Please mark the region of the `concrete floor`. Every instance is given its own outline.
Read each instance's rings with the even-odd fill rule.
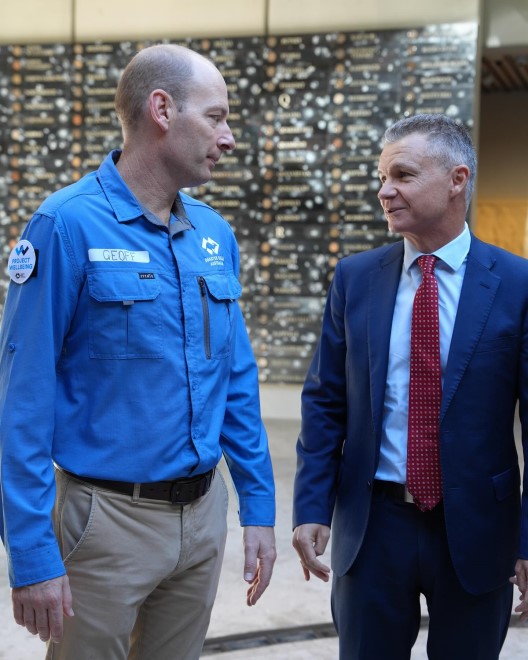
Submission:
[[[297,557],[291,546],[291,495],[295,463],[295,443],[300,423],[294,419],[281,420],[269,419],[267,425],[276,478],[278,511],[276,533],[277,537],[278,557],[271,585],[256,607],[248,608],[245,603],[246,584],[242,578],[243,560],[241,546],[242,533],[237,521],[235,499],[232,495],[229,516],[229,533],[222,577],[208,635],[208,648],[213,651],[212,640],[229,636],[247,636],[255,632],[255,639],[246,642],[245,648],[227,643],[222,652],[206,652],[203,657],[217,657],[223,660],[269,660],[334,660],[338,657],[336,636],[309,635],[311,626],[316,633],[323,623],[326,632],[331,631],[329,602],[330,586],[317,580],[304,581]],[[5,571],[5,558],[0,550],[0,660],[37,660],[44,657],[45,648],[42,643],[14,623],[11,613],[10,594]],[[525,660],[528,656],[528,627],[515,626],[510,629],[500,660]],[[426,631],[424,627],[420,633],[412,654],[412,660],[426,660]],[[284,643],[266,643],[273,640],[267,631],[289,629],[282,637]],[[291,629],[303,627],[297,638]]]

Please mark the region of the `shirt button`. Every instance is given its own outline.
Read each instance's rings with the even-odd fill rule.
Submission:
[[[8,347],[8,351],[11,353],[15,352],[16,348],[16,347],[15,343],[9,343]]]

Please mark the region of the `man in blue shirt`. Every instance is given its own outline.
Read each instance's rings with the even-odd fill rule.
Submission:
[[[513,582],[520,589],[521,601],[515,609],[528,619],[528,504],[524,495],[521,509],[519,466],[513,430],[517,402],[523,431],[524,454],[528,456],[528,261],[477,240],[465,222],[474,184],[476,157],[470,137],[462,126],[444,115],[419,115],[401,120],[388,129],[379,163],[380,199],[390,230],[403,236],[403,241],[343,259],[338,265],[328,297],[320,341],[305,382],[294,501],[294,543],[306,576],[329,580],[330,568],[316,558],[324,553],[332,529],[332,611],[338,633],[342,660],[408,660],[420,626],[420,594],[424,594],[429,612],[428,657],[435,660],[497,660],[510,621]],[[412,305],[423,277],[432,285],[426,263],[436,263],[435,310],[417,305],[416,322]],[[428,336],[417,351],[411,351],[411,335],[417,326]],[[528,468],[525,460],[524,493],[528,493]],[[416,371],[429,380],[416,386]],[[424,358],[423,369],[413,366]],[[416,462],[415,448],[422,452]]]
[[[0,432],[2,479],[0,528],[7,553],[16,621],[47,642],[49,659],[188,659],[199,658],[216,592],[226,536],[227,490],[216,465],[225,456],[237,492],[245,549],[244,578],[249,584],[247,604],[255,604],[269,583],[276,554],[274,540],[274,483],[266,434],[261,421],[256,366],[238,303],[240,295],[238,249],[231,227],[214,210],[179,191],[208,181],[219,158],[236,146],[227,122],[229,110],[226,85],[219,71],[206,58],[174,44],[145,48],[127,65],[116,91],[116,109],[123,128],[124,150],[111,152],[97,171],[49,197],[35,213],[9,260],[10,283],[0,340]]]

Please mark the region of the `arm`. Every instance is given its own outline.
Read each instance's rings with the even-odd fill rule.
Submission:
[[[275,519],[275,492],[274,479],[267,437],[261,418],[257,367],[240,308],[237,303],[233,304],[235,329],[225,415],[220,441],[223,453],[230,472],[239,501],[239,515],[241,524],[244,528],[244,578],[250,585],[247,594],[247,604],[251,606],[256,603],[269,584],[276,556],[274,529]],[[235,271],[238,276],[238,248],[233,244],[233,260]]]
[[[347,395],[346,360],[347,354],[344,311],[346,303],[341,268],[338,264],[329,292],[323,318],[321,336],[305,381],[302,394],[302,420],[301,431],[297,444],[297,469],[294,486],[293,527],[316,523],[330,528],[336,494],[337,477],[342,457],[342,449],[347,430]]]
[[[37,215],[30,222],[23,236],[39,250],[38,274],[21,285],[11,284],[5,308],[0,341],[0,441],[2,485],[1,489],[2,511],[0,531],[7,553],[10,582],[13,589],[13,602],[15,619],[34,633],[56,637],[62,630],[62,611],[71,612],[71,598],[51,519],[55,490],[52,450],[54,428],[56,368],[62,349],[62,345],[75,305],[78,276],[72,273],[71,252],[65,246],[60,232],[51,218]],[[49,618],[49,629],[44,622]]]
[[[519,372],[519,411],[522,433],[522,443],[524,459],[524,468],[521,513],[521,538],[520,557],[516,563],[514,576],[509,581],[518,587],[520,594],[519,598],[520,602],[515,608],[515,612],[520,613],[520,621],[528,621],[528,492],[528,365],[528,328],[525,327],[523,333],[521,361]],[[525,326],[528,325],[528,317],[525,321]]]
[[[237,308],[238,317],[236,359],[231,373],[226,411],[221,439],[222,448],[239,500],[239,515],[241,524],[244,528],[244,578],[250,585],[247,594],[247,604],[254,606],[269,584],[276,556],[274,531],[275,517],[275,497],[274,480],[266,433],[260,415],[257,374],[251,349],[240,312]]]

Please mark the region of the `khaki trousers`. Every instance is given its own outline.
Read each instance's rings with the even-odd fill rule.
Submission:
[[[74,618],[65,618],[64,637],[60,643],[48,645],[47,660],[193,660],[199,658],[207,630],[218,584],[226,539],[228,492],[221,474],[217,471],[210,490],[206,495],[185,506],[131,497],[95,487],[56,471],[57,495],[54,513],[54,524],[72,590]]]

